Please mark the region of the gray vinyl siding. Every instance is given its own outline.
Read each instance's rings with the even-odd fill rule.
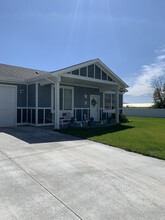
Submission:
[[[28,107],[35,107],[35,87],[36,89],[35,84],[30,84],[32,85],[28,85]]]
[[[90,108],[90,95],[99,95],[100,97],[100,108],[104,107],[103,106],[103,93],[99,92],[99,89],[85,87],[81,87],[75,86],[74,89],[74,108]],[[87,95],[87,105],[84,104],[85,99],[84,96]]]
[[[51,86],[50,84],[48,85],[43,85],[45,86],[38,85],[38,107],[51,107]]]
[[[17,107],[27,107],[27,101],[26,103],[27,98],[26,100],[27,96],[27,89],[26,85],[20,84],[5,83],[1,83],[0,81],[0,84],[7,85],[12,85],[17,86]]]
[[[25,85],[17,85],[17,107],[27,107],[27,86]]]

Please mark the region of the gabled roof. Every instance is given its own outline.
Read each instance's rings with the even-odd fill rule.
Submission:
[[[37,75],[41,75],[43,76],[48,74],[48,72],[39,70],[26,68],[22,67],[20,67],[4,64],[0,64],[0,81],[11,82],[25,83],[26,81],[26,80],[35,78]]]
[[[128,88],[128,85],[120,78],[108,67],[99,59],[97,59],[99,58],[95,59],[81,63],[65,68],[61,69],[60,69],[49,73],[53,74],[62,75],[64,74],[75,70],[84,67],[94,64],[98,65],[101,69],[107,73],[107,75],[109,75],[114,81],[118,83],[121,87]]]
[[[129,86],[123,81],[109,68],[99,59],[98,58],[96,59],[91,60],[81,63],[65,68],[55,71],[50,72],[39,70],[21,67],[14,66],[5,64],[0,64],[0,82],[4,82],[13,83],[11,82],[18,83],[23,83],[34,82],[38,80],[43,80],[49,77],[53,77],[62,76],[69,72],[71,72],[77,69],[88,66],[94,64],[95,64],[102,69],[105,73],[111,77],[114,82],[118,83],[120,87],[125,88],[126,88]],[[67,76],[69,77],[69,73]]]
[[[59,74],[69,72],[83,67],[86,66],[93,64],[96,60],[97,59],[95,59],[87,61],[77,64],[67,67],[57,70],[49,72],[51,73],[55,73]]]

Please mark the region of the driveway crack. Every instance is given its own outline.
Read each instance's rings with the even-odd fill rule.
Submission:
[[[5,152],[0,151],[4,156],[5,156],[20,169],[32,179],[34,180],[32,181],[34,181],[48,193],[52,196],[64,206],[78,218],[82,220],[84,219],[82,218],[73,210],[66,204],[56,196],[43,185],[38,181],[31,175],[21,166],[12,159],[13,158],[7,157],[9,156],[4,153]]]

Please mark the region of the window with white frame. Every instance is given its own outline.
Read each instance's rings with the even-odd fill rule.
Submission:
[[[73,88],[65,87],[61,87],[60,90],[60,110],[73,110]]]
[[[71,87],[66,86],[62,86],[61,88],[60,86],[59,101],[59,106],[60,104],[59,109],[62,110],[66,110],[70,111],[73,110],[73,88]],[[52,112],[54,112],[55,108],[55,94],[54,85],[52,88]]]
[[[109,111],[113,109],[115,109],[116,105],[116,102],[115,93],[104,93],[104,109],[105,111]]]

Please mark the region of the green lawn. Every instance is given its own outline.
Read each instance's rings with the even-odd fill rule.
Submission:
[[[60,131],[62,132],[80,137],[99,142],[109,145],[125,149],[126,150],[139,153],[150,156],[162,159],[165,159],[165,118],[154,118],[134,117],[129,117],[130,122],[114,126],[108,127],[85,128],[81,128],[63,129]]]

